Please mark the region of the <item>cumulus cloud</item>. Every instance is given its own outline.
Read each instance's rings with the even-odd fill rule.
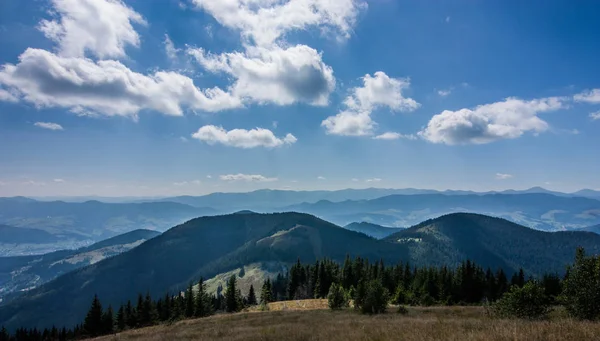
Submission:
[[[16,96],[9,92],[1,88],[0,89],[0,101],[9,102],[18,102],[18,98]]]
[[[479,106],[473,109],[462,109],[455,111],[446,110],[432,117],[427,126],[417,134],[432,143],[442,143],[450,145],[469,144],[483,144],[505,139],[512,139],[520,137],[527,132],[540,133],[549,129],[548,123],[536,116],[541,113],[557,110],[564,107],[564,98],[551,97],[527,101],[516,98],[508,98],[503,101]]]
[[[39,29],[44,33],[46,37],[58,43],[58,51],[61,56],[72,57],[83,57],[85,52],[89,52],[100,58],[125,56],[125,48],[128,44],[137,48],[140,44],[139,34],[134,30],[132,23],[146,25],[144,18],[120,0],[51,0],[53,9],[50,13],[58,17],[52,20],[42,20],[39,25]]]
[[[249,130],[241,129],[235,129],[228,131],[223,128],[212,125],[207,125],[200,128],[197,132],[192,135],[193,138],[203,141],[211,145],[219,143],[228,146],[240,148],[250,148],[261,147],[270,148],[279,147],[286,144],[294,144],[297,140],[293,135],[288,133],[285,137],[279,138],[274,135],[273,132],[267,129],[257,128]]]
[[[593,120],[600,120],[600,111],[597,112],[591,113],[590,113],[589,117]]]
[[[280,105],[288,105],[297,102],[304,102],[315,105],[327,105],[329,94],[335,89],[335,81],[332,68],[324,63],[320,54],[316,50],[305,45],[296,45],[285,49],[277,46],[263,47],[247,47],[244,52],[234,52],[215,55],[208,53],[201,48],[193,49],[188,49],[188,53],[192,56],[208,71],[226,73],[235,79],[229,90],[233,96],[249,102],[264,103],[272,103]]]
[[[495,178],[498,180],[506,180],[514,177],[510,174],[501,173],[496,173]]]
[[[180,50],[175,47],[174,44],[168,35],[169,34],[165,34],[165,38],[164,42],[165,52],[169,60],[174,61],[176,61],[178,57],[177,56],[177,55]]]
[[[38,127],[50,130],[64,130],[62,126],[60,124],[48,122],[37,122],[33,124]]]
[[[220,175],[219,178],[224,181],[235,181],[258,182],[270,182],[277,181],[278,179],[274,177],[266,177],[262,175],[252,175],[239,173],[239,174]]]
[[[303,30],[313,27],[319,28],[324,32],[332,32],[342,39],[350,36],[359,11],[366,6],[366,2],[355,0],[299,0],[287,1],[261,0],[257,1],[239,0],[224,0],[220,1],[208,0],[192,0],[195,5],[213,16],[223,26],[240,31],[245,41],[261,46],[270,45],[289,32],[297,30]]]
[[[395,132],[387,132],[373,137],[373,139],[384,140],[394,140],[402,138],[411,140],[415,140],[417,136],[410,134],[406,135]]]
[[[137,117],[138,112],[145,109],[155,110],[167,115],[179,116],[183,114],[183,107],[213,112],[242,106],[241,102],[236,98],[216,87],[204,90],[198,89],[190,78],[174,72],[158,71],[151,75],[146,75],[134,72],[118,61],[94,61],[84,58],[61,57],[44,50],[29,48],[19,58],[17,65],[5,64],[0,71],[0,84],[13,89],[25,100],[39,107],[62,107],[74,110],[86,110],[98,114],[110,116],[116,115]]]
[[[371,118],[372,111],[380,107],[387,107],[393,111],[412,111],[416,109],[421,105],[413,99],[402,96],[402,90],[408,88],[410,84],[409,79],[401,79],[391,78],[383,72],[379,71],[372,76],[368,74],[363,77],[363,87],[358,87],[353,89],[350,96],[345,99],[344,104],[347,109],[334,116],[327,117],[321,124],[326,130],[327,134],[350,136],[361,136],[372,135],[377,124]]]
[[[575,102],[584,102],[593,104],[597,104],[600,103],[600,89],[590,89],[592,90],[587,90],[575,95],[573,98]]]

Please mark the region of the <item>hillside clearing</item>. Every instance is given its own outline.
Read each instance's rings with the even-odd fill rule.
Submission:
[[[373,316],[361,315],[351,310],[337,311],[324,310],[248,312],[230,315],[219,315],[203,319],[183,321],[172,325],[165,325],[130,331],[97,339],[106,341],[119,340],[293,340],[403,340],[407,341],[444,340],[468,341],[485,340],[497,341],[502,340],[544,341],[563,340],[600,340],[600,323],[582,322],[562,318],[550,321],[532,321],[491,319],[485,316],[484,308],[478,307],[452,307],[414,308],[410,307],[408,316],[394,313],[391,307],[388,314]]]

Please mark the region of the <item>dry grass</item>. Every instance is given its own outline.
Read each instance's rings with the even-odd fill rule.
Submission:
[[[580,322],[562,318],[549,321],[529,321],[489,319],[481,307],[451,307],[409,308],[409,315],[398,315],[391,310],[388,314],[373,316],[360,315],[352,310],[336,311],[322,310],[276,310],[275,306],[270,312],[247,312],[231,315],[220,315],[198,320],[183,321],[173,325],[153,327],[101,338],[106,341],[121,340],[250,340],[393,340],[419,341],[436,340],[461,341],[488,340],[492,341],[507,340],[538,341],[571,340],[600,340],[600,323]],[[312,302],[313,308],[323,303]],[[287,302],[289,306],[295,306],[295,302]]]

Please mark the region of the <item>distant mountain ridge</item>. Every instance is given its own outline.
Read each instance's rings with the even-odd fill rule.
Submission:
[[[403,195],[392,195],[370,200],[364,200],[337,202],[322,200],[312,204],[307,203],[285,207],[281,211],[294,211],[312,214],[341,225],[357,221],[365,221],[377,224],[391,226],[410,226],[425,220],[449,213],[464,212],[478,213],[502,217],[525,226],[542,230],[564,230],[580,228],[596,223],[600,223],[600,200],[580,197],[561,197],[549,194],[532,194],[497,194],[475,195],[459,195],[455,196],[439,194]]]
[[[342,226],[346,229],[357,232],[363,233],[367,235],[377,239],[381,239],[399,231],[402,228],[396,228],[386,227],[379,225],[371,223],[365,222],[354,222],[344,226]]]
[[[43,255],[35,256],[5,257],[0,257],[0,298],[5,304],[9,295],[13,297],[19,292],[37,287],[65,273],[87,266],[129,250],[152,238],[158,236],[161,232],[139,229],[76,250],[63,250]]]
[[[347,255],[383,261],[388,264],[402,260],[418,266],[440,264],[454,266],[468,258],[483,266],[502,267],[510,273],[522,267],[531,273],[539,275],[545,272],[564,272],[565,266],[572,261],[576,246],[583,246],[591,253],[600,252],[600,235],[584,232],[563,232],[551,233],[532,230],[503,219],[463,213],[452,214],[428,221],[398,232],[380,241],[363,234],[350,231],[310,215],[292,212],[269,214],[247,213],[197,218],[177,226],[129,251],[64,275],[0,307],[0,324],[12,328],[23,325],[40,327],[65,324],[69,326],[81,322],[75,319],[85,313],[94,294],[98,294],[103,303],[115,306],[134,298],[139,293],[150,292],[153,296],[162,295],[168,290],[177,292],[200,277],[209,278],[233,271],[249,264],[293,264],[299,258],[304,262],[312,262],[317,259],[329,258],[342,263]]]

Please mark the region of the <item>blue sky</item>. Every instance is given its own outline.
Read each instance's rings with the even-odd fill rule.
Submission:
[[[378,187],[491,190],[537,186],[571,192],[583,188],[600,189],[600,63],[600,4],[595,1],[526,1],[260,0],[41,0],[37,1],[3,0],[0,7],[0,195],[80,195],[135,196],[189,194],[269,188],[290,189],[326,189]]]

